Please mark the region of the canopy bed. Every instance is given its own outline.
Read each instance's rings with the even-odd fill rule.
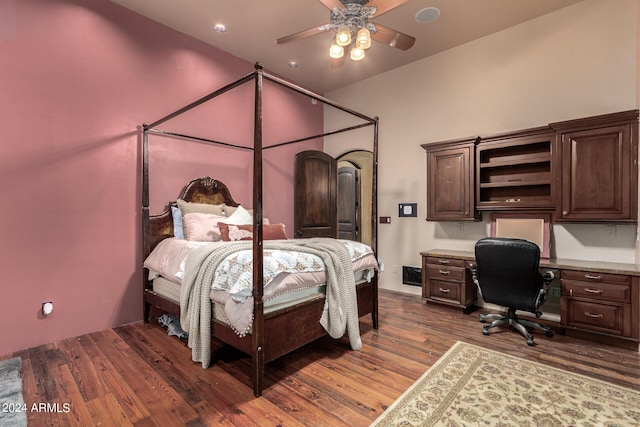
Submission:
[[[144,277],[144,320],[149,321],[152,310],[180,316],[196,334],[190,333],[189,340],[193,360],[208,366],[211,354],[209,339],[213,337],[250,355],[252,360],[252,386],[255,397],[262,395],[265,364],[329,333],[334,339],[344,334],[345,322],[352,348],[358,349],[359,333],[357,326],[359,316],[371,314],[374,329],[378,329],[378,290],[376,220],[378,121],[268,73],[257,63],[255,71],[150,124],[143,124],[142,204]],[[371,245],[333,239],[300,239],[282,240],[275,225],[268,224],[263,215],[263,151],[284,145],[297,143],[362,128],[373,125],[373,173],[372,186]],[[245,241],[218,243],[203,245],[175,238],[174,231],[178,221],[172,208],[177,202],[171,201],[163,213],[151,215],[149,210],[149,134],[251,150],[253,154],[253,202],[250,225],[226,225],[224,216],[247,212],[234,200],[225,184],[210,177],[194,179],[185,186],[176,199],[183,207],[204,206],[221,214],[220,229],[246,236]],[[360,124],[329,132],[274,144],[263,146],[262,103],[264,79],[304,95],[363,120]],[[158,126],[248,82],[254,82],[254,120],[253,147],[244,147],[225,142],[162,130]],[[268,267],[273,264],[272,256],[279,251],[291,251],[308,260],[321,258],[326,267],[318,278],[317,272],[291,272],[292,277],[305,280],[293,280],[295,290],[280,282],[273,286]],[[184,289],[200,289],[197,284],[213,276],[212,270],[224,263],[218,253],[232,246],[237,258],[249,259],[244,267],[244,282],[237,277],[227,279],[228,283],[192,294],[186,293]],[[248,316],[228,311],[225,303],[229,298],[242,300],[245,307],[250,307]],[[342,333],[331,325],[332,312],[352,313],[341,319]],[[352,307],[331,308],[330,302],[339,293]],[[211,261],[215,267],[196,263],[195,259]],[[240,288],[239,283],[247,282],[244,287],[230,292],[228,288]],[[287,276],[274,272],[277,279]],[[352,336],[354,326],[358,336]]]

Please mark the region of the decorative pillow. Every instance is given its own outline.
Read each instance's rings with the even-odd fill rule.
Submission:
[[[184,239],[183,224],[182,218],[182,214],[180,210],[177,206],[171,206],[171,210],[172,214],[173,222],[174,237],[177,239]]]
[[[235,213],[238,208],[233,206],[223,205],[223,211],[224,215],[228,217]],[[247,210],[246,211],[251,215],[253,215],[253,210],[251,209]]]
[[[253,224],[253,216],[245,209],[241,206],[238,206],[236,210],[229,216],[227,218],[225,221],[226,224],[240,225],[241,224]]]
[[[223,205],[216,205],[204,203],[199,203],[187,202],[179,198],[176,202],[183,216],[189,213],[202,213],[213,214],[223,216]]]
[[[221,233],[219,226],[219,222],[226,219],[226,218],[220,215],[194,212],[195,213],[188,213],[183,216],[183,224],[186,240],[193,241],[204,241],[213,242],[222,240]]]
[[[253,236],[253,224],[241,224],[239,225],[227,224],[225,219],[225,222],[219,222],[218,225],[221,235],[223,241],[252,240]],[[263,224],[263,240],[283,240],[287,239],[285,228],[285,224]]]

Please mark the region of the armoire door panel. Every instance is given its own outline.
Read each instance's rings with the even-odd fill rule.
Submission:
[[[312,150],[297,153],[295,160],[295,170],[294,235],[299,238],[316,237],[337,237],[337,162],[334,158],[323,152]]]

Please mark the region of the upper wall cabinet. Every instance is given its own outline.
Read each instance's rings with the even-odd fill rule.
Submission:
[[[562,173],[559,182],[560,199],[556,205],[555,221],[595,221],[637,221],[638,195],[638,110],[555,123],[550,126],[557,132]]]
[[[421,145],[427,151],[427,220],[442,221],[480,221],[481,217],[474,207],[474,188],[473,184],[474,174],[474,149],[477,138],[466,138],[468,139],[455,140]]]
[[[485,137],[471,138],[421,145],[427,152],[427,220],[476,220],[480,218],[478,211],[519,211],[542,210],[555,213],[554,222],[636,222],[638,217],[638,110],[622,112],[554,123],[546,126]]]
[[[482,210],[554,209],[555,204],[555,180],[554,153],[555,135],[549,127],[542,127],[499,135],[482,139],[476,150],[476,208]]]

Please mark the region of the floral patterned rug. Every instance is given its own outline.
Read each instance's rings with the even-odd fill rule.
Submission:
[[[372,426],[530,426],[640,426],[640,392],[601,381],[461,342],[457,343],[445,354],[379,417]]]

